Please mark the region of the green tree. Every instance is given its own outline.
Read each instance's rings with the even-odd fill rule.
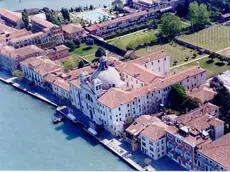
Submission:
[[[174,84],[172,87],[172,88],[169,94],[169,103],[171,108],[173,109],[177,109],[181,108],[181,106],[183,103],[188,97],[185,91],[184,87],[178,84]]]
[[[22,19],[25,25],[25,28],[28,30],[30,30],[29,23],[29,15],[26,9],[25,8],[22,12]]]
[[[62,8],[61,11],[62,15],[64,19],[70,21],[70,17],[69,10],[65,8]]]
[[[198,108],[202,103],[203,102],[199,99],[195,97],[193,98],[194,97],[189,97],[182,103],[181,107],[182,105],[183,110],[189,110],[189,111],[193,109]]]
[[[123,6],[123,1],[121,0],[115,0],[112,2],[112,7],[115,9],[124,7]]]
[[[161,18],[160,22],[161,22],[160,28],[160,32],[163,37],[166,37],[174,35],[179,32],[181,31],[182,27],[182,23],[179,17],[176,16],[170,13],[168,13],[164,14]]]
[[[22,71],[18,70],[16,70],[12,72],[12,75],[15,77],[22,78],[23,76],[23,75]]]
[[[182,17],[187,16],[188,12],[189,4],[187,0],[183,0],[177,5],[176,10],[176,15],[180,17]]]
[[[87,38],[86,41],[86,45],[91,47],[92,46],[94,45],[94,39],[91,38]]]
[[[85,65],[85,64],[84,60],[82,60],[78,63],[78,67],[79,69],[84,67]]]
[[[52,23],[60,26],[61,24],[55,16],[49,11],[50,12],[47,12],[45,13],[47,21],[51,22]]]
[[[79,48],[81,43],[82,42],[78,39],[74,39],[76,40],[73,40],[74,45],[75,43],[75,48]]]
[[[64,68],[66,71],[73,70],[76,66],[77,60],[75,58],[71,57],[68,58],[63,62]]]
[[[104,49],[100,47],[99,47],[97,51],[95,53],[95,57],[99,57],[99,58],[103,56],[106,56],[106,53]]]
[[[210,14],[208,10],[206,5],[205,4],[197,5],[199,4],[195,1],[191,3],[190,2],[189,9],[188,17],[192,25],[192,26],[199,27],[203,27],[208,24],[210,23],[210,19],[209,18]]]
[[[71,40],[66,40],[64,43],[64,45],[68,47],[70,51],[73,51],[75,49],[75,45],[73,41]]]

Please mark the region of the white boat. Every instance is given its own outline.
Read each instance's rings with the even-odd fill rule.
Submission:
[[[75,116],[69,113],[66,115],[66,117],[75,123],[77,123],[77,120]]]
[[[93,129],[92,128],[88,128],[88,132],[94,136],[98,135],[97,134],[97,132]]]

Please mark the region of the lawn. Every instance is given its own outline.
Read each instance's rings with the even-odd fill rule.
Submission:
[[[210,63],[210,59],[209,58],[205,58],[201,60],[199,60],[199,62],[201,67],[207,70],[207,77],[209,78],[215,75],[219,74],[228,70],[230,70],[230,66],[225,62],[224,64],[220,64],[222,63],[217,59],[214,60],[214,62]],[[175,69],[172,71],[170,72],[176,71],[174,70],[178,70],[189,67],[194,66],[198,63],[196,62],[194,62],[189,64],[182,66],[184,67],[180,67],[180,69]]]
[[[75,55],[75,54],[79,56],[83,56],[81,57],[86,56],[92,54],[94,54],[97,50],[99,47],[96,45],[92,45],[94,46],[90,47],[85,44],[81,44],[81,45],[80,47],[75,49],[74,51],[70,52],[70,55]]]
[[[188,57],[189,57],[189,60],[192,59],[194,53],[196,53],[197,55],[196,59],[204,55],[198,55],[194,50],[190,49],[175,43],[176,42],[171,42],[171,43],[160,45],[156,45],[152,46],[142,49],[136,51],[136,54],[139,56],[144,56],[148,54],[150,54],[156,51],[160,50],[164,50],[170,57],[171,66],[172,66],[175,60],[179,62],[176,64],[179,64],[185,62],[185,58]]]
[[[179,36],[178,39],[189,43],[195,45],[199,46],[203,48],[208,49],[215,52],[228,47],[230,46],[230,27],[225,26],[221,25],[215,25],[208,28],[192,34]]]
[[[123,48],[121,49],[126,49],[127,45],[130,43],[134,42],[138,39],[140,39],[153,36],[154,35],[155,35],[156,30],[143,30],[145,31],[140,31],[130,34],[126,36],[123,36],[109,40],[107,42],[118,47]]]

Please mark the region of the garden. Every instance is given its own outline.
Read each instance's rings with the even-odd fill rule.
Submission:
[[[230,27],[225,26],[221,25],[215,25],[210,27],[194,33],[192,34],[184,35],[177,37],[179,40],[195,45],[212,51],[216,52],[225,48],[230,47]]]

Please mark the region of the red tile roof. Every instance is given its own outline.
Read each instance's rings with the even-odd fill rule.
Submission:
[[[141,132],[141,136],[142,135],[148,138],[153,141],[156,141],[160,139],[165,136],[165,128],[161,127],[157,126],[159,125],[152,124],[150,125],[145,129]]]
[[[142,97],[143,96],[150,92],[160,90],[160,89],[168,87],[175,83],[177,83],[186,79],[186,78],[194,76],[201,73],[205,72],[205,70],[199,67],[193,67],[179,73],[172,75],[169,76],[164,79],[158,79],[158,78],[152,83],[148,85],[137,89],[133,89],[132,91],[125,91],[121,89],[117,88],[112,88],[108,90],[105,94],[98,99],[99,102],[112,109],[121,105],[121,104],[125,104],[128,103],[136,98]]]
[[[70,23],[71,24],[64,25],[62,26],[62,30],[67,33],[70,34],[82,31],[85,30],[80,26],[82,25],[77,25]]]
[[[198,150],[198,152],[204,155],[210,159],[220,164],[228,170],[230,170],[230,137],[230,133],[228,133],[220,138],[212,142],[212,143],[202,147],[202,148]]]
[[[217,93],[212,89],[207,87],[208,86],[201,85],[203,86],[201,86],[198,88],[194,88],[191,92],[187,91],[187,94],[192,97],[195,97],[199,99],[203,102],[212,100]]]
[[[155,52],[146,56],[141,57],[133,60],[128,63],[133,63],[142,65],[148,63],[148,62],[152,62],[152,61],[167,57],[169,55],[163,51],[158,51],[156,52]]]
[[[9,19],[14,22],[18,22],[21,18],[20,12],[19,14],[14,12],[12,12],[8,10],[4,9],[0,9],[0,16],[3,16]]]

